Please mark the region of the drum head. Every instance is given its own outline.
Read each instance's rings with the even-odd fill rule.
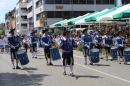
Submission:
[[[18,49],[17,54],[22,54],[26,52],[26,50],[24,49],[20,49],[22,50],[19,50]]]
[[[99,49],[95,48],[91,49],[91,52],[99,52]]]
[[[130,48],[126,48],[126,49],[123,50],[125,51],[130,51]]]
[[[115,46],[112,46],[111,49],[117,49],[119,47]]]

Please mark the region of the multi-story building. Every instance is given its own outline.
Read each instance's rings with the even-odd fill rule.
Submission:
[[[28,14],[27,7],[27,0],[19,0],[19,1],[16,6],[16,29],[17,33],[22,34],[28,34],[29,28],[28,30],[28,25],[27,12]]]
[[[75,17],[80,16],[89,12],[91,13],[91,12],[104,10],[106,8],[110,8],[114,7],[114,0],[28,0],[27,9],[28,9],[28,13],[27,17],[28,17],[30,23],[28,24],[34,24],[34,28],[40,28],[44,26],[39,24],[39,19],[43,17],[46,17],[47,18],[47,22],[48,26],[54,23],[64,19],[70,16],[71,16]],[[122,3],[124,4],[128,4],[129,2],[129,0],[121,0],[123,1]]]
[[[1,23],[0,26],[0,28],[5,28],[5,23]]]

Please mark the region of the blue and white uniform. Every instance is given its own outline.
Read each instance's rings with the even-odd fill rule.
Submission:
[[[33,59],[34,57],[37,58],[37,37],[35,36],[31,36],[30,39],[31,39],[32,49],[32,53]]]
[[[120,59],[120,56],[123,56],[123,51],[125,47],[124,44],[126,44],[126,41],[124,37],[117,37],[116,39],[116,43],[115,44],[118,48],[118,53],[117,54],[119,57]]]
[[[13,64],[13,65],[15,69],[14,63],[14,59],[16,59],[16,66],[18,66],[18,61],[17,52],[19,49],[21,45],[20,46],[21,41],[20,37],[17,35],[10,35],[8,38],[8,43],[10,47],[11,60]]]
[[[60,46],[62,50],[62,56],[63,60],[64,72],[66,72],[66,66],[67,64],[70,65],[70,73],[73,73],[74,57],[73,59],[73,47],[77,47],[77,45],[74,40],[75,39],[69,38],[64,37],[61,39]]]
[[[43,45],[46,61],[47,59],[47,65],[48,63],[48,58],[50,58],[50,62],[51,64],[50,52],[50,48],[52,48],[51,44],[52,42],[52,38],[53,40],[52,36],[49,35],[45,36],[47,35],[43,35],[41,39],[41,44]]]
[[[81,38],[83,43],[82,44],[84,57],[87,57],[87,55],[90,56],[90,54],[89,50],[93,48],[93,40],[91,36],[92,35],[82,35],[82,37]]]
[[[108,58],[108,54],[110,54],[110,47],[112,46],[113,42],[112,41],[112,37],[110,36],[105,36],[103,40],[103,42],[106,52],[106,58]]]

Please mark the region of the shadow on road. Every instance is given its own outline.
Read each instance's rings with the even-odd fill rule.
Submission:
[[[39,70],[36,68],[24,68],[21,70]]]
[[[33,74],[29,76],[25,74],[10,73],[0,73],[0,86],[42,86],[41,82],[42,83],[43,83],[42,80],[46,77],[50,75],[45,74]]]
[[[93,66],[109,66],[111,65],[105,64],[93,64]]]
[[[55,67],[63,67],[63,65],[52,65]]]
[[[96,76],[84,75],[75,75],[76,80],[80,78],[102,78],[104,77]]]

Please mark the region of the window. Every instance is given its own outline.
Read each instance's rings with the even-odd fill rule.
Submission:
[[[46,4],[54,4],[54,0],[46,0]]]
[[[54,11],[48,11],[47,14],[47,18],[54,18]]]
[[[28,7],[28,12],[32,12],[32,5],[29,9]]]
[[[40,1],[36,2],[36,8],[37,8],[43,4],[43,0],[38,0]]]
[[[94,0],[87,0],[87,4],[94,4]]]
[[[80,11],[79,14],[81,16],[87,13],[85,12],[87,11]]]
[[[33,20],[32,16],[30,19],[29,17],[29,22],[32,22]]]
[[[69,17],[72,13],[71,11],[64,11],[63,14],[63,18],[65,18]]]
[[[24,21],[28,21],[27,16],[21,16],[21,20]]]
[[[21,12],[24,13],[28,13],[27,10],[27,8],[21,8]]]
[[[23,29],[27,29],[27,24],[21,24],[21,28]]]
[[[103,4],[103,0],[96,0],[96,4]],[[107,1],[108,1],[109,0],[107,0]]]
[[[125,4],[129,4],[130,2],[130,0],[125,0]]]
[[[73,4],[78,4],[79,2],[79,0],[72,0],[73,2]]]
[[[74,11],[73,14],[74,17],[78,17],[79,15],[79,11]]]
[[[36,20],[40,20],[38,19],[43,18],[43,12],[36,15]]]
[[[86,0],[80,0],[80,2],[78,3],[82,4],[86,4]]]
[[[55,0],[55,4],[62,4],[62,0]]]
[[[103,2],[102,0],[103,4],[109,4],[110,2],[109,1],[111,0],[103,0]]]
[[[61,12],[57,11],[55,13],[55,18],[62,18],[62,12],[60,11]]]
[[[110,4],[114,4],[114,0],[110,0]]]
[[[63,0],[63,4],[70,4],[71,1],[69,0]]]

